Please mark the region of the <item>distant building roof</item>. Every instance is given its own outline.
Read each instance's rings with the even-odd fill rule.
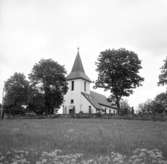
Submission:
[[[83,79],[87,81],[91,82],[91,81],[87,75],[85,73],[82,63],[79,53],[79,49],[73,65],[71,72],[66,78],[67,78],[67,80],[79,79]]]
[[[112,103],[108,102],[106,97],[104,95],[91,91],[90,90],[90,94],[83,92],[82,93],[83,96],[97,109],[102,109],[102,106],[110,107],[111,108],[116,109],[116,108]]]

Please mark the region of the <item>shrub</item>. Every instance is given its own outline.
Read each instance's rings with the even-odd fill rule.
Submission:
[[[11,105],[9,106],[4,106],[4,111],[6,115],[10,116],[10,115],[14,116],[17,115],[25,115],[26,111],[27,110],[23,107],[18,105],[17,106]]]

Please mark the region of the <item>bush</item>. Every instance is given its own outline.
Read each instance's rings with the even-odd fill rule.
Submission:
[[[36,113],[38,115],[42,115],[45,111],[45,106],[44,101],[45,103],[44,96],[41,94],[37,93],[33,95],[32,95],[30,99],[29,98],[28,106],[29,107],[27,107],[29,111]]]
[[[28,107],[27,107],[30,112],[33,112],[38,115],[42,115],[44,112],[45,111],[43,106],[39,106],[35,104],[29,104]]]
[[[154,101],[152,102],[152,106],[151,106],[153,114],[156,113],[163,113],[165,110],[164,106],[162,106],[164,105],[158,102]]]
[[[12,116],[19,115],[25,115],[26,111],[26,109],[21,106],[17,105],[17,106],[12,105],[10,106],[4,106],[4,110],[5,114],[10,116],[11,114]]]

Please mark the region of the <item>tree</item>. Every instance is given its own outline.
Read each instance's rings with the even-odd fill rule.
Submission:
[[[95,83],[95,87],[98,88],[104,88],[105,90],[109,90],[114,97],[115,99],[115,104],[117,105],[118,111],[118,115],[120,111],[120,101],[123,96],[128,96],[133,93],[133,89],[139,86],[141,86],[141,83],[144,79],[138,75],[139,71],[142,67],[141,66],[141,62],[138,57],[137,54],[132,51],[129,51],[125,49],[120,49],[116,50],[114,49],[110,50],[111,49],[101,52],[98,58],[98,62],[96,62],[98,75],[98,78]]]
[[[157,97],[153,100],[147,100],[145,103],[139,104],[139,113],[146,114],[151,114],[155,116],[158,112],[159,114],[163,113],[165,111],[165,107],[163,106],[162,102],[158,100],[159,98],[159,94],[157,99]]]
[[[10,112],[14,114],[20,113],[23,109],[22,106],[27,104],[27,99],[28,93],[29,83],[26,79],[24,75],[25,74],[19,73],[14,73],[14,75],[9,78],[5,83],[4,89],[5,93],[4,100],[4,105],[6,111],[7,109],[9,113]]]
[[[131,108],[130,105],[129,105],[127,100],[121,100],[120,103],[120,108],[121,110],[120,111],[121,115],[125,115],[130,113],[131,112]]]
[[[161,68],[161,74],[159,76],[159,80],[158,85],[163,85],[167,84],[167,57],[165,61],[164,59],[164,64]]]
[[[144,114],[151,114],[152,112],[152,104],[153,100],[149,99],[145,102],[140,104],[139,105],[138,109],[139,107],[139,113]]]
[[[152,106],[151,107],[153,115],[154,114],[159,113],[159,114],[164,112],[165,110],[164,106],[159,102],[158,102],[154,100],[153,102],[152,100]]]
[[[38,62],[40,63],[35,64],[30,75],[29,76],[30,82],[31,80],[31,85],[32,89],[38,91],[38,94],[39,92],[41,99],[43,94],[43,96],[45,109],[46,116],[48,114],[53,114],[53,111],[54,107],[59,108],[63,101],[63,97],[64,95],[67,91],[67,84],[65,76],[66,72],[64,66],[60,65],[56,62],[51,59],[43,59]]]
[[[164,110],[166,110],[167,108],[167,93],[162,93],[158,94],[155,98],[155,101],[163,106]]]
[[[29,111],[32,111],[38,115],[42,115],[45,111],[45,103],[44,94],[41,93],[35,88],[30,87],[29,89],[28,102],[28,107],[27,107]]]

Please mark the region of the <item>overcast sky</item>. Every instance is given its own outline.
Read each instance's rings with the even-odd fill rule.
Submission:
[[[53,59],[62,65],[64,65],[68,73],[70,72],[77,52],[77,47],[80,46],[80,53],[86,73],[92,80],[96,80],[97,76],[95,62],[100,52],[110,48],[124,48],[136,52],[141,60],[143,68],[139,74],[145,78],[143,86],[136,89],[133,95],[128,98],[130,104],[136,107],[140,103],[153,98],[158,94],[166,90],[166,87],[158,87],[157,85],[160,68],[163,64],[163,60],[167,57],[167,0],[0,0],[0,93],[2,93],[2,89],[5,81],[15,72],[21,72],[27,75],[31,70],[34,64],[42,58],[51,58]],[[0,94],[0,102],[2,98],[2,94]]]

